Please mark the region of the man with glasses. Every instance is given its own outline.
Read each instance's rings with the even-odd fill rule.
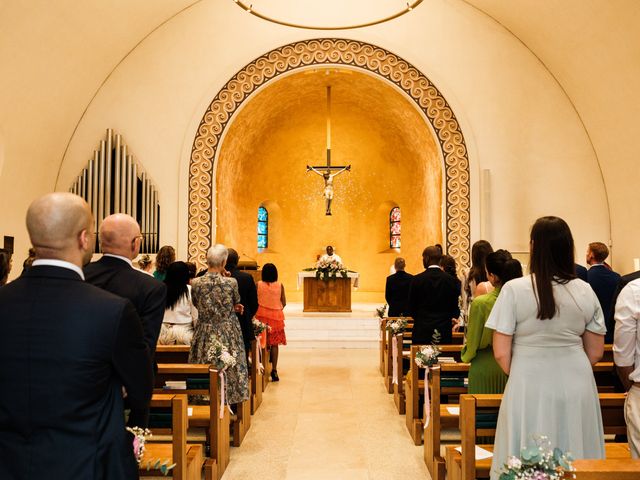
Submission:
[[[132,216],[118,213],[106,217],[100,226],[99,237],[103,258],[86,266],[84,272],[88,282],[112,293],[130,300],[136,309],[142,321],[144,332],[144,337],[153,361],[164,314],[166,298],[166,286],[161,282],[133,267],[132,260],[138,256],[143,237],[138,224]],[[141,412],[132,411],[128,424],[143,427],[148,423],[148,410]]]

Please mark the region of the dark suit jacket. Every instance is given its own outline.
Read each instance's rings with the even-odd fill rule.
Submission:
[[[408,306],[409,302],[409,294],[410,284],[414,276],[404,271],[397,271],[396,273],[388,276],[386,280],[385,293],[385,298],[389,307],[388,312],[388,317],[396,317],[405,315],[409,315],[409,310]]]
[[[0,289],[0,393],[0,479],[138,479],[138,471],[129,437],[125,430],[123,411],[122,386],[126,388],[130,403],[140,408],[148,404],[152,390],[152,369],[139,318],[130,302],[83,282],[77,273],[65,268],[50,266],[34,266],[13,282]]]
[[[615,291],[621,278],[619,274],[601,265],[594,265],[588,271],[588,282],[596,294],[602,309],[604,315],[607,332],[605,336],[605,343],[609,344],[613,342],[614,326],[614,320],[612,314],[612,303]]]
[[[455,279],[449,274],[444,272],[438,268],[429,268],[423,272],[413,277],[410,288],[409,297],[409,311],[414,320],[413,335],[412,340],[413,344],[431,344],[432,336],[436,329],[441,333],[441,344],[450,344],[452,340],[452,318],[456,318],[460,315],[458,300],[460,292],[456,285]]]
[[[145,344],[146,342],[156,372],[157,368],[155,361],[155,352],[164,314],[166,299],[166,285],[151,276],[132,267],[125,261],[114,257],[104,256],[100,260],[88,264],[84,269],[86,281],[107,291],[131,301],[137,312],[142,322]],[[126,400],[125,408],[131,408],[128,425],[133,426],[148,427],[148,406],[141,410],[135,408]]]
[[[154,358],[157,343],[164,315],[166,299],[166,285],[149,275],[131,267],[128,263],[115,257],[103,256],[100,260],[88,264],[84,269],[86,281],[96,286],[122,297],[129,299],[133,304],[142,321],[145,341],[149,348],[152,358]]]
[[[575,268],[575,271],[578,278],[586,282],[588,282],[588,270],[583,266],[579,264],[574,264]]]
[[[258,307],[257,290],[255,282],[251,275],[236,268],[230,271],[231,277],[237,280],[240,297],[240,302],[244,307],[244,311],[242,315],[236,314],[240,323],[244,343],[247,356],[249,355],[251,347],[251,342],[255,337],[253,331],[252,319],[257,311]]]

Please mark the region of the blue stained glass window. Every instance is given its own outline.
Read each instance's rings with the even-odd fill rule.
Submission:
[[[257,239],[257,248],[267,248],[268,244],[268,212],[265,208],[261,206],[258,210]]]
[[[395,207],[391,209],[389,216],[390,236],[390,248],[395,248],[393,249],[401,248],[401,212],[399,207]]]

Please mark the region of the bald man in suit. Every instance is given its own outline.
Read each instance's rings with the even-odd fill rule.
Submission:
[[[123,387],[131,405],[142,409],[149,403],[152,391],[152,372],[149,352],[144,342],[141,322],[130,302],[86,283],[81,268],[91,257],[95,240],[91,211],[84,200],[70,193],[52,193],[34,201],[27,212],[27,228],[37,256],[33,264],[20,278],[0,289],[0,327],[4,341],[0,353],[0,439],[0,479],[76,478],[80,479],[138,479],[138,469],[131,443],[132,437],[126,432],[124,422]]]

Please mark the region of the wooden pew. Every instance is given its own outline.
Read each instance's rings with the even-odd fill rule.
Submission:
[[[424,420],[425,412],[421,415],[419,414],[421,403],[421,397],[423,404],[424,383],[424,379],[420,379],[420,372],[424,370],[417,366],[415,362],[416,354],[421,347],[420,345],[411,346],[409,358],[409,369],[405,381],[406,422],[406,424],[415,445],[421,445],[424,429]],[[456,362],[460,362],[460,357],[462,345],[440,345],[441,357],[453,357]],[[452,365],[448,363],[445,365]]]
[[[386,345],[383,370],[384,370],[383,379],[386,391],[390,394],[394,394],[394,385],[392,379],[393,366],[392,333],[386,330],[386,326],[389,322],[403,318],[407,318],[408,322],[407,329],[411,331],[413,319],[406,317],[387,317],[384,319],[385,323],[385,330],[382,332],[385,339],[383,343]],[[401,350],[399,348],[399,356]]]
[[[157,435],[170,433],[172,437],[171,443],[155,443],[152,436],[145,444],[145,452],[139,467],[141,476],[151,475],[155,476],[162,475],[159,469],[154,469],[157,460],[168,463],[166,465],[176,464],[174,468],[169,471],[175,480],[200,480],[204,462],[203,446],[187,444],[187,395],[161,394],[153,396],[150,404],[151,420],[152,424],[150,430]],[[153,428],[153,415],[156,410],[170,413],[171,421],[171,427],[162,425],[157,428]],[[213,475],[208,465],[206,469],[206,475]],[[153,466],[148,470],[149,463]]]
[[[481,436],[495,436],[495,422],[503,395],[471,395],[467,394],[460,397],[460,423],[462,452],[457,452],[454,446],[446,446],[446,467],[448,480],[474,480],[478,478],[488,478],[492,459],[476,460],[475,455],[476,437]],[[604,430],[608,434],[617,434],[626,432],[623,410],[625,394],[599,394]],[[630,459],[628,444],[610,443],[605,443],[605,453],[607,459]],[[486,420],[479,426],[477,422],[480,413],[490,417],[495,415],[494,420]],[[485,450],[493,451],[493,445],[481,445]]]
[[[255,414],[262,402],[263,395],[263,387],[264,365],[262,363],[262,371],[260,367],[261,349],[256,338],[251,343],[251,365],[249,366],[250,370],[251,396],[251,415]]]
[[[408,370],[408,354],[411,348],[412,336],[411,330],[407,330],[394,336],[397,342],[398,354],[396,358],[397,377],[398,375],[397,383],[393,384],[394,402],[398,411],[401,415],[405,414],[406,408],[406,403],[404,387],[404,382],[405,374]]]
[[[444,480],[445,458],[440,455],[441,444],[440,440],[441,430],[447,428],[457,428],[459,419],[458,415],[449,412],[448,408],[457,408],[459,404],[452,402],[457,396],[467,392],[467,386],[452,385],[442,386],[442,377],[458,377],[462,379],[468,377],[469,363],[461,363],[451,364],[445,363],[432,370],[429,378],[430,404],[430,423],[424,431],[424,459],[433,480]],[[413,390],[413,383],[409,386],[407,394],[407,426],[415,444],[418,445],[421,425],[424,425],[422,418],[418,418],[417,413],[424,389],[423,381],[418,381],[418,388]],[[596,382],[610,382],[614,366],[612,362],[599,362],[593,366]],[[612,393],[612,388],[608,385],[597,385],[600,393]],[[408,376],[409,384],[413,381]],[[413,370],[420,371],[419,367]]]
[[[574,461],[573,465],[576,470],[574,473],[576,480],[640,480],[640,459],[620,459],[588,460],[583,459]]]
[[[456,403],[447,403],[452,399],[467,392],[467,387],[464,380],[468,377],[469,363],[458,363],[452,364],[444,363],[431,370],[427,379],[430,396],[430,421],[424,432],[424,459],[433,480],[444,480],[446,470],[444,457],[440,454],[441,440],[441,430],[445,428],[458,428],[459,422],[459,415],[450,413],[446,407],[456,408],[460,406]],[[458,381],[441,382],[443,378],[457,378]],[[419,383],[418,395],[425,385]],[[441,403],[444,397],[445,403]]]
[[[178,390],[181,394],[198,395],[208,395],[210,399],[209,405],[194,405],[189,407],[193,413],[188,419],[189,426],[196,428],[204,428],[210,452],[209,453],[205,472],[207,480],[220,478],[228,465],[230,456],[230,415],[228,409],[224,407],[222,418],[220,418],[220,392],[218,378],[218,372],[209,365],[189,364],[159,364],[156,379],[156,393],[167,392],[176,392],[176,390],[165,390],[163,387],[166,380],[190,381],[185,390]]]
[[[190,350],[190,345],[157,345],[156,350],[155,359],[157,363],[170,364],[182,364],[189,363],[188,359]]]
[[[386,331],[387,318],[381,318],[379,326],[379,364],[379,369],[382,376],[385,377],[386,367],[386,359],[388,352],[388,345]]]

